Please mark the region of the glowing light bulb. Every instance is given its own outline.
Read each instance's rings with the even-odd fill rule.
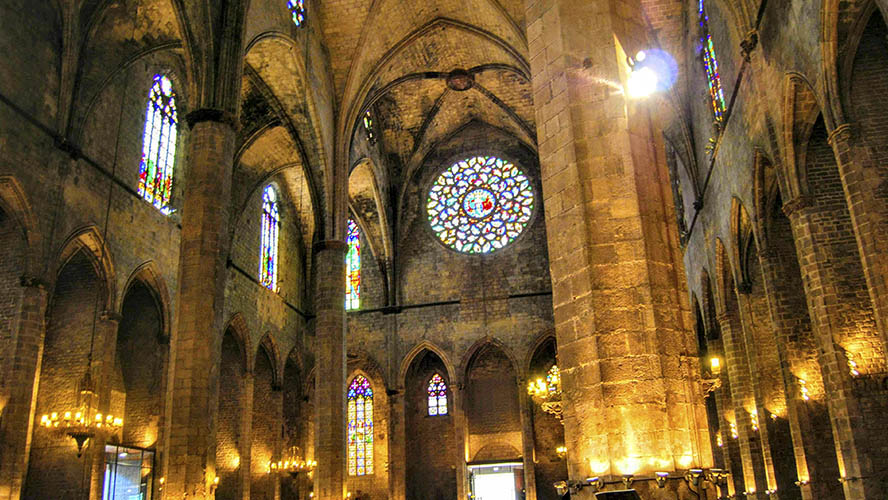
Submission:
[[[629,76],[627,84],[627,92],[629,97],[638,99],[648,97],[656,91],[659,79],[655,71],[647,66],[633,71]]]

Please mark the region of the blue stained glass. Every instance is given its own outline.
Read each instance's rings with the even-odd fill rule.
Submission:
[[[699,0],[699,14],[701,31],[702,35],[701,40],[701,51],[705,70],[707,78],[707,84],[713,109],[714,117],[717,122],[722,122],[726,108],[724,96],[720,80],[719,67],[716,56],[712,37],[709,30],[708,17],[705,12],[704,0]]]
[[[357,224],[353,220],[349,219],[347,228],[348,232],[346,239],[348,247],[346,258],[346,310],[358,309],[360,305],[361,281],[361,257],[360,234]]]
[[[273,291],[277,290],[277,277],[278,245],[280,222],[277,194],[273,186],[268,184],[263,191],[263,197],[260,253],[260,282],[267,288]]]
[[[347,415],[348,419],[347,432],[348,464],[348,471],[350,476],[359,476],[373,474],[373,392],[369,382],[363,375],[357,375],[350,384],[347,393]]]
[[[488,156],[478,156],[455,163],[441,173],[429,191],[426,205],[431,228],[443,243],[459,251],[467,253],[488,253],[502,248],[512,242],[523,232],[533,215],[534,193],[528,179],[516,166],[499,158]]]
[[[170,203],[177,138],[177,114],[175,98],[171,80],[165,75],[157,74],[154,78],[154,82],[149,92],[143,137],[143,145],[137,193],[144,199],[165,214],[171,213]]]
[[[305,4],[304,0],[288,0],[288,10],[290,11],[292,20],[297,27],[302,26],[305,21],[306,17],[306,13]]]

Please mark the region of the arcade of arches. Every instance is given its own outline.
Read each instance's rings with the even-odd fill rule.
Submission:
[[[887,0],[0,0],[0,499],[519,500],[591,499],[629,488],[643,499],[884,500],[888,492],[888,40]]]

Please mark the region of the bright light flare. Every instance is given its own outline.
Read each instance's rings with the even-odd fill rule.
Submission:
[[[659,79],[655,71],[648,67],[643,67],[633,71],[629,76],[627,84],[627,93],[630,98],[639,99],[646,98],[653,94],[657,89]]]

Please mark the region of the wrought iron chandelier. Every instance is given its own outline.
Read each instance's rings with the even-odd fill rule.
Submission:
[[[560,422],[561,420],[563,411],[560,372],[557,365],[553,365],[548,371],[544,379],[542,377],[530,382],[528,386],[528,393],[535,402],[540,405],[542,410],[547,413],[554,415]]]

